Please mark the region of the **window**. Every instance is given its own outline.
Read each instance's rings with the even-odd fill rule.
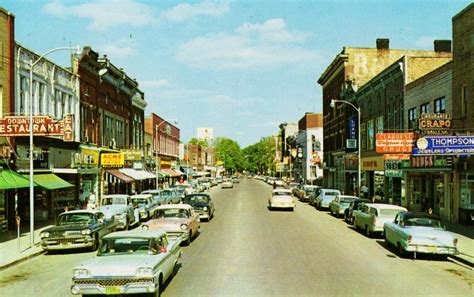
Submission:
[[[53,113],[52,113],[55,118],[59,118],[61,117],[60,115],[61,97],[61,91],[57,90],[55,90],[54,108],[54,109]]]
[[[22,76],[20,78],[20,97],[19,108],[18,112],[23,115],[26,114],[27,97],[28,87],[28,82],[26,77]]]
[[[368,134],[367,143],[367,150],[372,150],[374,149],[375,139],[374,120],[372,119],[367,122],[367,136]]]
[[[428,102],[429,103],[425,103],[421,105],[420,106],[420,114],[426,114],[430,113],[430,103]]]
[[[384,118],[383,116],[379,116],[379,118],[378,116],[376,120],[377,126],[377,133],[383,133],[384,127]]]
[[[436,99],[434,102],[434,112],[437,113],[445,113],[446,111],[446,101],[445,97],[443,97]]]
[[[408,112],[408,122],[410,130],[415,128],[415,124],[417,119],[417,111],[416,106],[415,108],[409,109]]]
[[[360,127],[361,143],[361,148],[362,150],[366,150],[367,146],[367,140],[366,125],[365,123],[361,123]]]
[[[47,104],[46,95],[46,88],[45,84],[39,83],[38,84],[39,91],[38,98],[38,114],[41,115],[45,114],[45,110],[47,110],[45,105]]]
[[[461,90],[461,116],[466,116],[468,111],[467,109],[468,105],[468,90],[466,86],[463,86]]]

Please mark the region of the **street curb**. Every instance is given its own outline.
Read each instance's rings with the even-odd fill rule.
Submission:
[[[460,257],[457,255],[452,255],[448,257],[455,261],[461,263],[466,266],[472,270],[474,270],[474,263],[462,257]],[[465,256],[469,256],[469,257],[471,256],[467,255]]]
[[[27,260],[35,257],[45,253],[44,249],[35,253],[29,255],[22,258],[6,264],[2,266],[0,266],[0,271],[2,271],[10,267],[25,261]]]

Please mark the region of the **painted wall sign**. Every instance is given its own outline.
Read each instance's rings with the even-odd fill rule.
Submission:
[[[73,115],[66,115],[63,120],[56,120],[48,116],[33,116],[33,136],[63,136],[64,141],[73,141]],[[7,117],[0,119],[0,136],[28,136],[30,133],[30,123],[29,116],[7,116]]]
[[[366,157],[361,159],[361,164],[362,170],[375,171],[384,171],[384,161],[382,156],[377,156],[375,157]]]
[[[419,127],[421,135],[447,135],[451,127],[451,115],[446,113],[424,114],[426,113],[420,115],[419,120]]]
[[[453,162],[451,157],[437,156],[429,155],[424,156],[412,156],[410,160],[402,162],[402,168],[405,169],[433,168],[440,169],[451,169]]]
[[[415,137],[414,133],[376,133],[376,152],[381,153],[388,154],[392,153],[396,154],[403,153],[410,153],[414,147]]]
[[[417,140],[416,145],[417,147],[413,149],[412,154],[415,155],[474,155],[474,136],[425,136],[427,137],[422,137]]]

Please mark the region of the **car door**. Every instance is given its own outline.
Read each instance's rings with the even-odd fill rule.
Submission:
[[[198,229],[199,225],[199,215],[193,211],[195,210],[193,209],[192,208],[188,210],[190,215],[191,220],[191,224],[192,232],[193,234],[197,234]]]
[[[397,213],[393,222],[387,223],[384,226],[384,228],[385,236],[390,243],[395,244],[396,244],[397,240],[396,240],[400,222],[401,221],[401,217]]]
[[[106,224],[105,220],[104,219],[104,214],[99,212],[97,213],[96,213],[94,217],[96,224],[97,231],[99,238],[111,232],[110,229],[110,225]]]

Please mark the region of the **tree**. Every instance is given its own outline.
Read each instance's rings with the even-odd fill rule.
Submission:
[[[268,170],[272,168],[275,155],[275,144],[273,138],[270,136],[261,138],[259,142],[249,146],[243,149],[243,154],[246,161],[243,163],[246,165],[245,169],[250,172],[254,173],[258,173],[262,174],[267,172]]]
[[[194,144],[199,145],[202,147],[207,147],[209,146],[207,142],[203,140],[198,139],[193,137],[193,138],[190,139],[188,143],[190,144]]]
[[[221,137],[216,139],[215,149],[216,151],[216,159],[223,162],[223,165],[225,169],[229,174],[233,174],[237,171],[242,171],[245,167],[245,160],[242,153],[241,149],[238,143],[230,138]]]

